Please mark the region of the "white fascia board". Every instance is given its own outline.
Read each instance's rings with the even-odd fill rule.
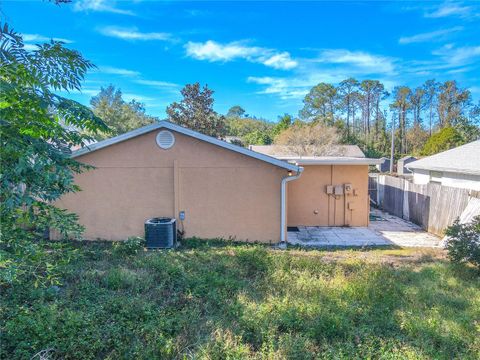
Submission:
[[[200,133],[196,131],[174,124],[168,121],[163,120],[112,138],[101,141],[72,152],[72,157],[77,157],[103,148],[144,134],[161,128],[165,128],[200,140],[256,159],[263,161],[288,170],[298,172],[299,168],[296,164],[292,164],[288,162],[266,155],[235,145],[226,142]]]
[[[413,171],[418,169],[419,170],[434,171],[445,172],[462,174],[475,175],[480,175],[480,171],[479,170],[471,169],[462,169],[445,167],[433,166],[425,166],[421,165],[409,166],[411,164],[406,164],[406,168]]]
[[[122,142],[140,135],[147,133],[156,129],[160,128],[159,123],[154,123],[156,124],[151,124],[134,130],[120,135],[115,137],[110,138],[88,145],[80,149],[73,151],[71,157],[75,158],[76,157],[107,147],[114,144]]]
[[[299,165],[375,165],[382,164],[386,159],[361,158],[335,157],[324,157],[320,158],[283,158],[281,159],[294,162]]]

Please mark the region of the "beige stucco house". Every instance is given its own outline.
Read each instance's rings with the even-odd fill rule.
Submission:
[[[145,220],[159,216],[174,217],[187,237],[221,238],[272,243],[286,240],[286,227],[302,225],[315,226],[367,226],[369,217],[368,180],[368,165],[380,161],[359,156],[286,158],[270,155],[233,145],[165,121],[160,121],[125,134],[96,143],[76,151],[72,154],[78,161],[95,166],[95,169],[76,175],[75,181],[82,188],[81,192],[64,195],[57,205],[78,214],[80,223],[86,227],[85,239],[121,240],[133,236],[143,236]],[[179,218],[180,212],[185,214],[184,221]]]

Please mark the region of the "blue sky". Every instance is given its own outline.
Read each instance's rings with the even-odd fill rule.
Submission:
[[[71,92],[68,96],[85,104],[104,86],[113,84],[121,88],[127,101],[133,98],[145,103],[148,114],[165,117],[165,108],[171,102],[180,99],[179,91],[184,84],[200,81],[215,90],[215,109],[223,114],[233,105],[241,105],[249,114],[273,120],[285,112],[297,115],[306,92],[319,81],[336,83],[351,76],[361,79],[371,78],[381,80],[390,91],[396,85],[418,86],[426,79],[434,78],[440,81],[454,78],[462,86],[470,89],[476,102],[480,97],[480,2],[423,2],[294,2],[223,2],[145,1],[75,0],[70,4],[58,6],[42,1],[5,1],[0,4],[1,17],[24,35],[27,46],[53,38],[64,40],[68,46],[78,50],[99,68],[87,75],[82,94]]]

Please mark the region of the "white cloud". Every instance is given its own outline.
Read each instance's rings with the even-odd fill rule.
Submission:
[[[472,70],[472,68],[466,67],[460,67],[462,68],[458,68],[447,71],[448,74],[458,74],[468,72]]]
[[[223,44],[210,40],[203,43],[199,42],[188,42],[185,46],[186,51],[188,56],[200,60],[205,60],[213,62],[221,61],[226,62],[238,59],[243,59],[255,63],[260,63],[273,68],[285,70],[294,68],[299,64],[293,60],[288,52],[279,52],[275,50],[261,47],[248,46],[243,42],[232,42]]]
[[[149,86],[163,91],[168,93],[171,92],[177,92],[179,85],[174,83],[170,82],[155,80],[149,80],[141,78],[141,73],[138,71],[108,66],[100,66],[96,72],[104,74],[118,75],[127,77],[131,78],[130,80],[138,84]],[[147,101],[147,98],[143,97],[141,101]],[[136,99],[140,100],[140,97],[137,96]],[[133,94],[130,98],[134,98]]]
[[[323,63],[338,64],[344,64],[349,65],[353,68],[350,70],[360,70],[366,74],[392,73],[394,70],[394,59],[384,56],[376,55],[361,51],[352,51],[345,49],[327,49],[321,51],[319,56],[315,61]]]
[[[315,67],[309,64],[305,66],[301,66],[293,75],[285,77],[261,77],[251,76],[247,78],[247,82],[257,84],[263,86],[262,90],[258,91],[259,94],[265,94],[276,95],[283,100],[299,100],[304,98],[311,88],[321,82],[336,84],[348,77],[343,70],[334,71],[330,70],[326,70],[318,67],[318,63]]]
[[[28,51],[31,51],[38,50],[38,46],[34,44],[24,44],[24,49]]]
[[[140,79],[135,81],[136,83],[153,87],[160,88],[176,88],[180,85],[174,83],[162,81],[152,80],[148,80]]]
[[[288,52],[281,52],[283,53],[276,54],[268,58],[264,61],[263,62],[264,65],[272,67],[278,69],[290,69],[295,67],[299,64],[294,60],[293,60]]]
[[[80,93],[88,95],[93,97],[94,96],[98,95],[100,91],[100,89],[82,89],[80,92]]]
[[[63,94],[71,94],[69,95],[75,94],[84,95],[88,95],[92,97],[97,95],[100,91],[100,89],[88,88],[83,88],[80,90],[61,90],[57,91],[58,93]]]
[[[455,47],[451,44],[449,44],[433,52],[433,56],[434,55],[440,56],[445,64],[449,67],[455,67],[464,66],[476,62],[480,55],[480,46],[473,46]]]
[[[133,100],[137,101],[138,102],[147,103],[156,99],[149,97],[147,97],[142,95],[131,93],[122,93],[122,96],[125,101],[129,102]]]
[[[295,79],[280,78],[266,77],[257,77],[251,76],[247,78],[247,82],[254,83],[261,85],[264,85],[264,89],[258,92],[261,94],[273,94],[278,95],[281,99],[285,100],[290,99],[297,99],[302,98],[308,93],[309,89],[309,85],[303,83],[303,81]]]
[[[439,30],[426,33],[422,33],[406,37],[402,37],[399,39],[399,43],[402,44],[418,43],[437,40],[443,39],[446,35],[463,30],[463,27],[459,26],[448,29]]]
[[[468,47],[462,47],[453,49],[449,56],[450,56],[450,62],[453,63],[465,64],[470,63],[474,61],[480,56],[480,46],[472,46]]]
[[[143,33],[139,31],[136,27],[121,27],[109,26],[107,27],[99,28],[100,33],[106,36],[113,37],[125,40],[129,40],[133,41],[138,40],[142,41],[153,40],[161,40],[163,41],[172,40],[171,34],[162,32],[147,32]]]
[[[44,42],[48,42],[51,40],[58,41],[69,44],[69,43],[73,43],[73,41],[68,39],[54,37],[52,38],[38,34],[22,34],[22,35],[24,42],[29,43],[35,42],[36,43]]]
[[[261,48],[243,46],[240,42],[233,42],[226,45],[223,45],[211,40],[209,40],[204,43],[188,42],[185,46],[187,53],[187,55],[195,58],[199,60],[218,61],[230,61],[236,58],[247,58],[261,52]]]
[[[321,49],[318,57],[311,59],[308,58],[298,59],[298,66],[294,69],[293,74],[285,77],[251,76],[247,78],[247,82],[256,84],[260,86],[259,94],[274,95],[282,100],[289,101],[296,101],[300,106],[300,102],[311,88],[321,82],[336,84],[345,79],[352,76],[360,79],[373,78],[377,79],[383,83],[387,89],[391,89],[396,83],[395,79],[399,75],[397,70],[399,60],[384,56],[371,54],[363,51],[352,51],[345,49]]]
[[[463,17],[467,17],[471,15],[474,9],[470,6],[463,6],[458,3],[449,2],[445,2],[433,11],[425,13],[425,17],[432,18],[440,18],[452,16]]]
[[[107,66],[102,66],[98,68],[101,73],[109,74],[126,76],[131,77],[139,76],[140,72],[132,70]]]
[[[74,11],[83,12],[93,11],[96,12],[107,12],[125,15],[136,15],[132,11],[128,10],[120,9],[116,6],[116,1],[102,0],[77,0],[73,6]]]

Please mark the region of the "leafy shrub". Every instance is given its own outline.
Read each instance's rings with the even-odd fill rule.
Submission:
[[[145,240],[143,238],[139,237],[129,237],[127,240],[123,241],[115,242],[114,245],[114,250],[117,254],[122,255],[134,255],[144,248],[145,244]]]
[[[452,127],[445,127],[430,137],[425,144],[421,152],[422,155],[431,155],[454,148],[464,143],[463,139],[461,135],[456,128]]]
[[[447,246],[448,254],[449,258],[454,262],[460,263],[465,262],[469,262],[480,269],[480,216],[476,216],[471,223],[461,224],[458,219],[446,230],[446,234],[449,238]]]
[[[32,242],[28,240],[19,239],[15,242],[5,242],[0,245],[0,286],[14,286],[20,283],[28,283],[35,287],[45,287],[62,284],[61,278],[65,273],[65,268],[74,260],[79,256],[78,251],[71,246],[68,242],[52,242],[44,241]]]
[[[32,52],[25,46],[21,35],[17,33],[5,22],[0,27],[0,120],[0,166],[1,170],[0,193],[0,285],[8,285],[33,280],[34,287],[54,285],[60,282],[61,266],[69,259],[59,252],[53,251],[51,247],[62,246],[59,242],[46,245],[42,242],[48,229],[54,230],[64,237],[80,237],[83,227],[77,222],[78,216],[56,207],[54,202],[64,194],[81,190],[74,183],[74,175],[93,168],[72,159],[69,149],[83,145],[93,139],[88,133],[94,133],[99,130],[108,131],[108,127],[88,108],[72,100],[56,95],[52,91],[66,92],[80,89],[84,76],[94,65],[82,57],[77,51],[65,48],[61,42],[55,41],[38,45]],[[56,259],[52,253],[59,254]]]

